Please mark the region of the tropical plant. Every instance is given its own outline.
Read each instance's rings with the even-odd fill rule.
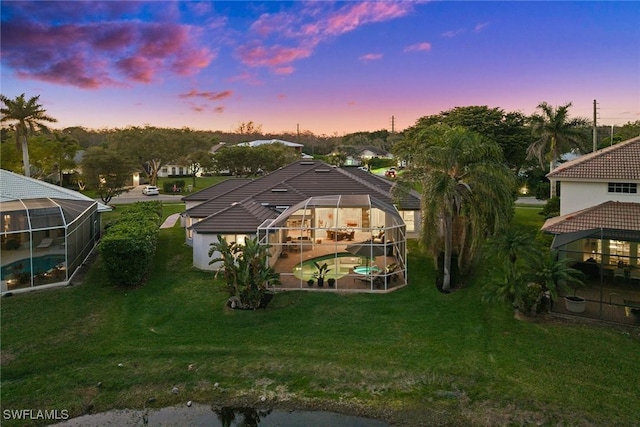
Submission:
[[[586,134],[585,129],[589,122],[583,118],[569,118],[568,111],[573,103],[568,103],[555,108],[544,101],[536,107],[540,112],[530,117],[532,133],[536,139],[527,149],[528,159],[535,158],[540,162],[540,166],[544,167],[545,160],[549,162],[549,171],[554,170],[560,155],[573,149],[583,152],[585,151]],[[550,196],[555,198],[556,192],[555,186],[552,182]]]
[[[534,258],[529,267],[529,276],[532,281],[541,285],[543,292],[548,292],[552,300],[557,299],[559,290],[565,292],[571,290],[574,294],[576,288],[583,286],[584,273],[568,265],[569,259],[565,258],[560,258],[557,250],[550,250],[552,251],[543,252],[542,256]]]
[[[269,245],[260,244],[258,238],[246,239],[244,245],[234,242],[229,243],[223,236],[218,235],[218,241],[210,244],[209,256],[219,255],[208,263],[211,264],[222,263],[215,276],[222,274],[225,281],[226,289],[229,295],[229,303],[233,308],[250,309],[256,309],[260,307],[268,290],[268,286],[280,284],[279,274],[271,267],[267,265],[267,261]]]
[[[423,220],[421,240],[436,258],[441,251],[445,255],[440,273],[442,290],[447,291],[451,288],[451,266],[452,254],[456,253],[460,270],[464,274],[472,264],[478,248],[483,239],[508,223],[513,214],[513,206],[516,183],[515,176],[504,164],[500,146],[464,128],[438,124],[418,130],[413,130],[411,138],[403,143],[398,153],[401,158],[410,160],[409,166],[401,176],[401,180],[421,187]],[[401,191],[407,186],[399,185],[395,189]]]
[[[0,109],[2,116],[0,121],[5,122],[10,121],[14,122],[15,129],[16,147],[18,151],[22,151],[24,172],[25,176],[30,177],[30,168],[28,148],[28,139],[29,133],[32,133],[39,129],[47,131],[47,127],[42,122],[56,122],[56,119],[46,115],[46,110],[38,103],[39,99],[39,95],[25,100],[25,95],[24,93],[12,99],[0,94],[0,99],[5,106]]]
[[[498,233],[487,241],[484,247],[483,256],[488,266],[488,280],[484,287],[485,294],[482,298],[486,301],[494,301],[509,302],[516,308],[523,311],[529,311],[527,295],[530,291],[525,273],[528,260],[536,256],[532,254],[538,253],[537,249],[532,246],[533,236],[517,228],[510,227]]]
[[[545,297],[556,301],[559,291],[567,291],[582,286],[583,273],[569,266],[568,260],[558,258],[558,252],[534,247],[526,249],[526,245],[521,239],[525,235],[512,234],[511,237],[497,238],[492,244],[494,260],[511,260],[502,265],[493,263],[494,267],[489,269],[490,278],[484,287],[485,293],[482,300],[489,301],[498,301],[511,303],[513,307],[523,312],[532,313],[541,311]],[[520,254],[528,254],[523,258],[519,258]]]
[[[313,278],[317,280],[318,284],[318,286],[323,286],[324,280],[325,279],[327,274],[327,273],[332,270],[329,268],[327,263],[323,263],[322,265],[315,261],[314,260],[314,264],[316,268],[316,270],[313,274]]]

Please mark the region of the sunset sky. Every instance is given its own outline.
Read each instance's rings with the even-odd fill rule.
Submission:
[[[1,92],[7,97],[40,95],[40,102],[58,122],[55,127],[81,126],[95,129],[146,125],[211,130],[234,131],[241,122],[254,121],[266,132],[296,132],[296,126],[319,135],[339,135],[359,131],[391,130],[392,116],[398,131],[414,124],[418,118],[459,106],[483,105],[531,114],[542,100],[556,106],[572,101],[571,116],[593,117],[593,99],[598,101],[598,121],[602,124],[622,124],[640,119],[640,2],[471,1],[283,2],[235,2],[1,1]]]

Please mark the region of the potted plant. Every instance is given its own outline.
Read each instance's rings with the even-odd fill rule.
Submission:
[[[308,286],[311,287],[314,285],[314,281],[313,279],[309,279],[307,282]]]
[[[315,265],[317,270],[313,275],[313,277],[317,280],[318,286],[319,287],[323,287],[324,283],[324,280],[327,274],[327,273],[332,270],[328,268],[328,264],[326,263],[325,263],[321,265],[317,262],[314,261],[314,265]]]
[[[584,298],[576,296],[576,289],[583,285],[583,280],[584,274],[580,271],[568,265],[568,259],[558,259],[558,251],[551,251],[549,255],[540,257],[531,265],[534,281],[542,286],[543,294],[548,295],[551,300],[556,300],[558,296],[558,289],[564,290],[573,289],[573,295],[564,297],[566,309],[571,312],[579,313],[584,311],[586,303]]]
[[[329,278],[328,281],[328,286],[330,287],[334,287],[335,285],[336,279],[334,278]]]

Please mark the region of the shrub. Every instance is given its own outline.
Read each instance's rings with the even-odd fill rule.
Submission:
[[[241,245],[235,242],[228,243],[224,237],[217,235],[218,242],[212,243],[209,252],[209,257],[217,252],[220,256],[211,260],[209,264],[221,262],[223,265],[216,274],[223,274],[226,289],[229,294],[228,304],[233,308],[246,309],[252,309],[263,308],[266,304],[265,299],[269,285],[276,285],[280,283],[279,274],[271,267],[266,266],[269,245],[261,245],[256,238],[245,240],[245,244]]]
[[[182,192],[184,191],[185,185],[186,185],[184,180],[175,180],[171,181],[165,181],[163,184],[163,190],[165,193]]]
[[[144,280],[155,254],[162,208],[160,202],[140,202],[129,207],[107,231],[100,244],[100,253],[105,271],[109,282],[115,285],[130,286],[138,285]]]

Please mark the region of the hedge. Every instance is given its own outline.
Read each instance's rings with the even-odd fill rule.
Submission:
[[[148,272],[156,250],[162,207],[161,202],[138,202],[129,207],[120,217],[106,232],[100,243],[100,253],[105,271],[109,282],[115,285],[126,286],[135,286],[141,284]]]

